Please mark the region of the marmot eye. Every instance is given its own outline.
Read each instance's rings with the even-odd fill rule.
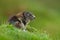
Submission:
[[[28,17],[30,14],[27,14]]]
[[[33,15],[29,12],[25,13],[28,15],[26,16],[30,16]]]

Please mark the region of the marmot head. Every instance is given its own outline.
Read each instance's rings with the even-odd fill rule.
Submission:
[[[23,12],[23,16],[27,19],[31,20],[35,19],[35,17],[31,12],[25,11]]]

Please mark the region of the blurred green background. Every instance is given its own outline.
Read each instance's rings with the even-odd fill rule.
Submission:
[[[50,37],[54,39],[52,40],[60,40],[60,0],[0,0],[0,24],[5,23],[7,23],[8,18],[13,15],[24,10],[31,11],[36,17],[36,19],[34,20],[29,24],[30,26],[35,28],[41,32],[42,32],[46,31],[50,36]]]

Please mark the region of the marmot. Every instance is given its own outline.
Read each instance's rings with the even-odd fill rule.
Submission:
[[[31,12],[27,11],[22,11],[24,12],[20,12],[13,16],[9,19],[9,24],[12,24],[16,27],[21,29],[25,31],[26,27],[26,26],[31,20],[35,19],[35,17]]]

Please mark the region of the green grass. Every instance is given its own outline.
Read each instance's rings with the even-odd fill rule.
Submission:
[[[31,29],[33,29],[34,31],[32,32],[31,31],[28,31],[28,29],[26,31],[23,31],[12,26],[12,25],[6,25],[6,24],[0,25],[0,40],[52,40],[49,38],[49,35],[45,33],[37,33],[37,31],[35,31],[35,29],[32,28]],[[34,31],[35,31],[35,32]]]

